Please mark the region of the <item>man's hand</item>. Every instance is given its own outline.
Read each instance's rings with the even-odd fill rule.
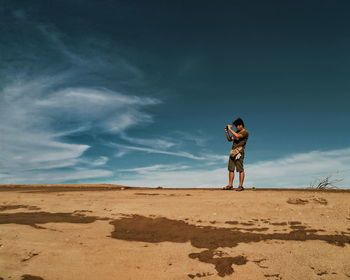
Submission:
[[[228,141],[232,141],[232,138],[229,134],[228,130],[228,126],[227,125],[224,129],[224,130],[226,134],[226,136]]]

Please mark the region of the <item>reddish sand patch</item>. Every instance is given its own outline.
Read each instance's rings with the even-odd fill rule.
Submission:
[[[336,234],[332,235],[321,235],[315,234],[321,230],[313,229],[308,229],[304,226],[300,226],[298,221],[290,221],[291,227],[298,227],[288,233],[279,233],[267,234],[244,232],[236,229],[222,228],[218,228],[210,226],[199,226],[192,225],[180,220],[173,220],[165,218],[150,218],[138,215],[133,215],[109,222],[116,227],[110,236],[113,238],[130,241],[139,241],[153,243],[163,242],[167,241],[172,242],[182,243],[190,241],[192,245],[197,248],[207,248],[208,250],[198,253],[189,254],[189,258],[195,258],[202,262],[214,264],[219,276],[224,276],[233,273],[232,264],[244,265],[247,261],[243,256],[232,257],[214,258],[216,253],[215,249],[222,247],[235,247],[240,243],[244,243],[259,242],[265,240],[291,240],[298,241],[317,240],[324,241],[330,244],[343,247],[350,242],[350,236]]]
[[[0,213],[0,224],[17,224],[28,225],[40,229],[44,228],[36,224],[57,223],[91,223],[97,220],[105,220],[108,218],[101,218],[93,216],[86,216],[77,214],[69,213],[60,213],[38,212],[20,212],[16,213]]]
[[[112,238],[133,241],[140,241],[153,243],[166,241],[175,242],[185,242],[190,241],[194,247],[201,248],[215,249],[219,247],[234,247],[241,243],[259,242],[263,240],[292,240],[297,241],[318,240],[327,242],[327,243],[343,247],[345,244],[350,243],[350,236],[336,234],[332,235],[319,235],[315,233],[321,230],[315,229],[306,229],[304,228],[285,233],[262,234],[258,233],[243,232],[226,228],[219,228],[208,226],[203,226],[199,227],[192,225],[180,220],[173,220],[165,218],[150,218],[138,215],[131,215],[130,217],[126,217],[110,222],[115,228],[111,235]],[[300,222],[289,222],[293,225],[301,223]]]
[[[28,275],[30,274],[25,274],[24,276],[23,274],[21,280],[44,280],[44,279],[38,276]]]
[[[16,209],[22,209],[20,208],[31,210],[38,210],[42,209],[36,206],[20,205],[1,205],[0,207],[0,211],[4,211]]]
[[[202,262],[207,263],[214,264],[219,276],[224,277],[225,275],[229,275],[233,273],[234,269],[233,271],[232,265],[234,264],[239,265],[243,265],[247,263],[248,262],[247,258],[243,256],[229,257],[223,257],[222,251],[206,250],[199,253],[193,253],[189,254],[189,257],[193,259],[197,259]]]

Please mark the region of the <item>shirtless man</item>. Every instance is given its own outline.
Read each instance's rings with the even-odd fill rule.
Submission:
[[[243,163],[244,161],[244,152],[245,148],[248,138],[249,134],[247,130],[245,129],[243,120],[240,117],[233,122],[233,124],[236,128],[237,132],[233,130],[231,125],[228,125],[225,129],[226,136],[228,141],[233,141],[231,154],[228,162],[229,180],[229,184],[222,189],[228,190],[233,189],[234,171],[239,172],[239,186],[234,190],[239,191],[245,190],[243,186],[245,176]],[[232,136],[228,133],[231,132]]]

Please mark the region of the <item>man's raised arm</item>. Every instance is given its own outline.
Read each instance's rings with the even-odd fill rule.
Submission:
[[[233,137],[229,135],[228,130],[225,126],[224,132],[225,130],[226,136],[228,141],[232,141],[233,139]]]
[[[234,135],[232,136],[236,139],[239,139],[244,137],[245,136],[239,133],[236,133],[232,128],[232,126],[228,126],[229,131]]]

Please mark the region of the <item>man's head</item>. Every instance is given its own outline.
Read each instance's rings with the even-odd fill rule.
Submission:
[[[241,118],[237,118],[233,123],[234,126],[236,126],[236,129],[239,131],[243,129],[244,127],[244,123],[242,119]]]

